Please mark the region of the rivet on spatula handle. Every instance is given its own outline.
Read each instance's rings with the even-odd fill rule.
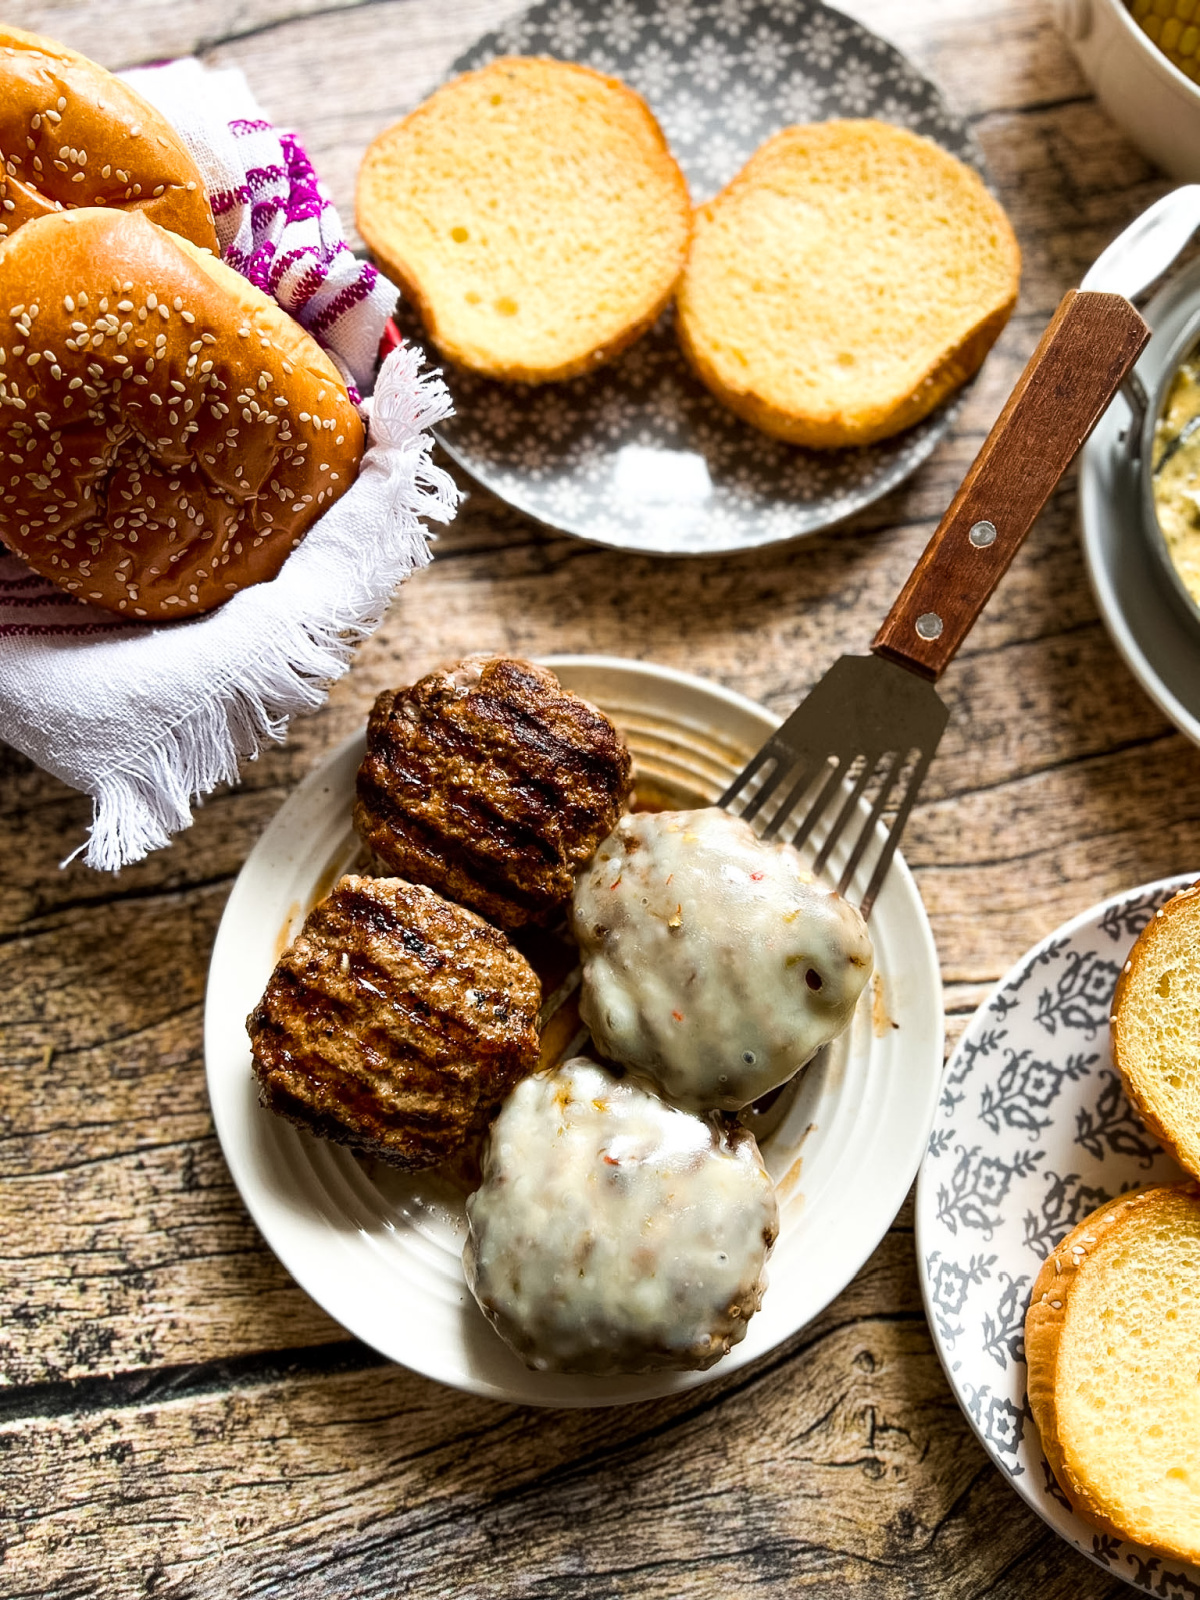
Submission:
[[[1094,427],[1150,336],[1148,328],[1132,305],[1120,295],[1087,291],[1068,291],[962,485],[874,640],[872,650],[929,679],[936,679],[948,665],[1016,553],[1046,499]]]

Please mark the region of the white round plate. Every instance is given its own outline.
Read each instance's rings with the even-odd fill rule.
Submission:
[[[708,1372],[605,1379],[542,1374],[527,1370],[484,1321],[464,1283],[461,1266],[465,1221],[461,1195],[437,1176],[402,1174],[310,1136],[259,1107],[244,1024],[285,944],[359,850],[350,822],[354,779],[365,745],[360,735],[336,750],[290,797],[245,862],[222,918],[210,969],[205,1021],[208,1085],[218,1137],[240,1194],[267,1241],[301,1286],[346,1328],[387,1356],[446,1384],[506,1401],[555,1406],[601,1405],[649,1399],[727,1374],[761,1356],[802,1328],[841,1290],[875,1248],[902,1203],[924,1150],[937,1096],[943,1051],[941,987],[934,943],[914,880],[898,855],[874,908],[871,924],[879,981],[867,991],[848,1032],[808,1070],[785,1120],[762,1146],[781,1201],[781,1233],[769,1265],[770,1287],[744,1341]],[[697,678],[638,662],[563,656],[547,660],[565,685],[601,706],[622,729],[634,755],[637,777],[680,805],[711,802],[779,722],[767,709]]]
[[[1200,745],[1200,628],[1184,614],[1141,528],[1138,479],[1123,442],[1133,414],[1122,396],[1116,396],[1082,451],[1079,478],[1079,504],[1084,554],[1096,600],[1117,648],[1146,693],[1188,738]],[[1144,315],[1154,332],[1135,369],[1151,393],[1169,353],[1200,298],[1200,260],[1171,280],[1145,308]]]
[[[949,1064],[917,1189],[916,1238],[923,1295],[931,1330],[952,1388],[985,1449],[1031,1507],[1054,1529],[1111,1574],[1155,1595],[1200,1594],[1200,1568],[1163,1561],[1140,1547],[1099,1532],[1071,1510],[1046,1461],[1028,1403],[1022,1327],[1032,1284],[1046,1256],[1075,1225],[1105,1201],[1131,1188],[1186,1177],[1146,1130],[1127,1102],[1109,1054],[1108,1017],[1113,988],[1136,935],[1173,894],[1195,881],[1194,873],[1150,884],[1107,900],[1057,929],[1014,966],[975,1013]]]

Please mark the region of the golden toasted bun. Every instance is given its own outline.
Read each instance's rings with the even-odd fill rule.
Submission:
[[[273,577],[311,523],[347,489],[354,476],[364,440],[361,421],[334,366],[313,340],[271,300],[206,252],[133,213],[87,208],[38,217],[0,245],[0,538],[38,572],[80,598],[138,618],[169,619],[210,610],[241,588]]]
[[[1129,1099],[1150,1130],[1189,1172],[1200,1177],[1200,888],[1199,884],[1175,897],[1149,922],[1133,946],[1114,993],[1111,1037],[1113,1056]]]
[[[5,24],[0,26],[0,239],[32,219],[66,209],[100,205],[139,210],[152,220],[211,250],[218,249],[212,214],[199,170],[167,119],[132,89],[97,64],[54,41]]]
[[[1135,1541],[1167,1557],[1200,1561],[1200,1185],[1189,1182],[1121,1196],[1083,1221],[1046,1260],[1035,1283],[1025,1325],[1029,1402],[1049,1463],[1074,1509],[1101,1530]]]
[[[874,121],[833,121],[815,126],[786,128],[765,143],[724,191],[698,212],[689,258],[676,295],[680,344],[702,380],[730,408],[767,433],[813,448],[859,445],[885,438],[917,422],[976,371],[1016,303],[1020,262],[1018,245],[1003,211],[974,172],[935,144],[904,130]]]
[[[538,58],[504,58],[452,81],[370,146],[360,169],[357,192],[357,225],[375,256],[415,303],[432,340],[447,359],[492,377],[533,383],[570,378],[614,356],[652,324],[668,302],[684,260],[692,221],[686,183],[646,103],[624,84],[581,66]]]

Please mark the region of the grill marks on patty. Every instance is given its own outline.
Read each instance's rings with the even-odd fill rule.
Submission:
[[[630,790],[630,757],[616,729],[595,707],[564,690],[548,670],[509,658],[470,658],[455,669],[431,674],[410,689],[380,695],[368,723],[368,750],[358,776],[355,826],[388,869],[431,885],[506,927],[548,923],[570,894],[575,873],[614,826]]]
[[[414,1171],[452,1155],[487,1118],[514,1082],[537,1066],[540,984],[529,965],[498,930],[427,889],[397,880],[347,877],[310,914],[300,935],[282,957],[248,1023],[261,1099],[272,1110],[318,1134]]]

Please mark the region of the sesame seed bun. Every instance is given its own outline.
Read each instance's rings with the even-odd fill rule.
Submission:
[[[199,169],[167,120],[130,87],[97,64],[52,40],[0,23],[0,239],[36,217],[81,207],[106,206],[139,210],[150,219],[215,252],[217,244],[211,210]]]
[[[336,369],[314,340],[268,298],[220,261],[135,213],[86,208],[35,218],[0,246],[0,539],[37,571],[79,598],[138,619],[171,619],[211,610],[241,588],[272,578],[308,528],[352,483],[363,446],[363,426]]]

